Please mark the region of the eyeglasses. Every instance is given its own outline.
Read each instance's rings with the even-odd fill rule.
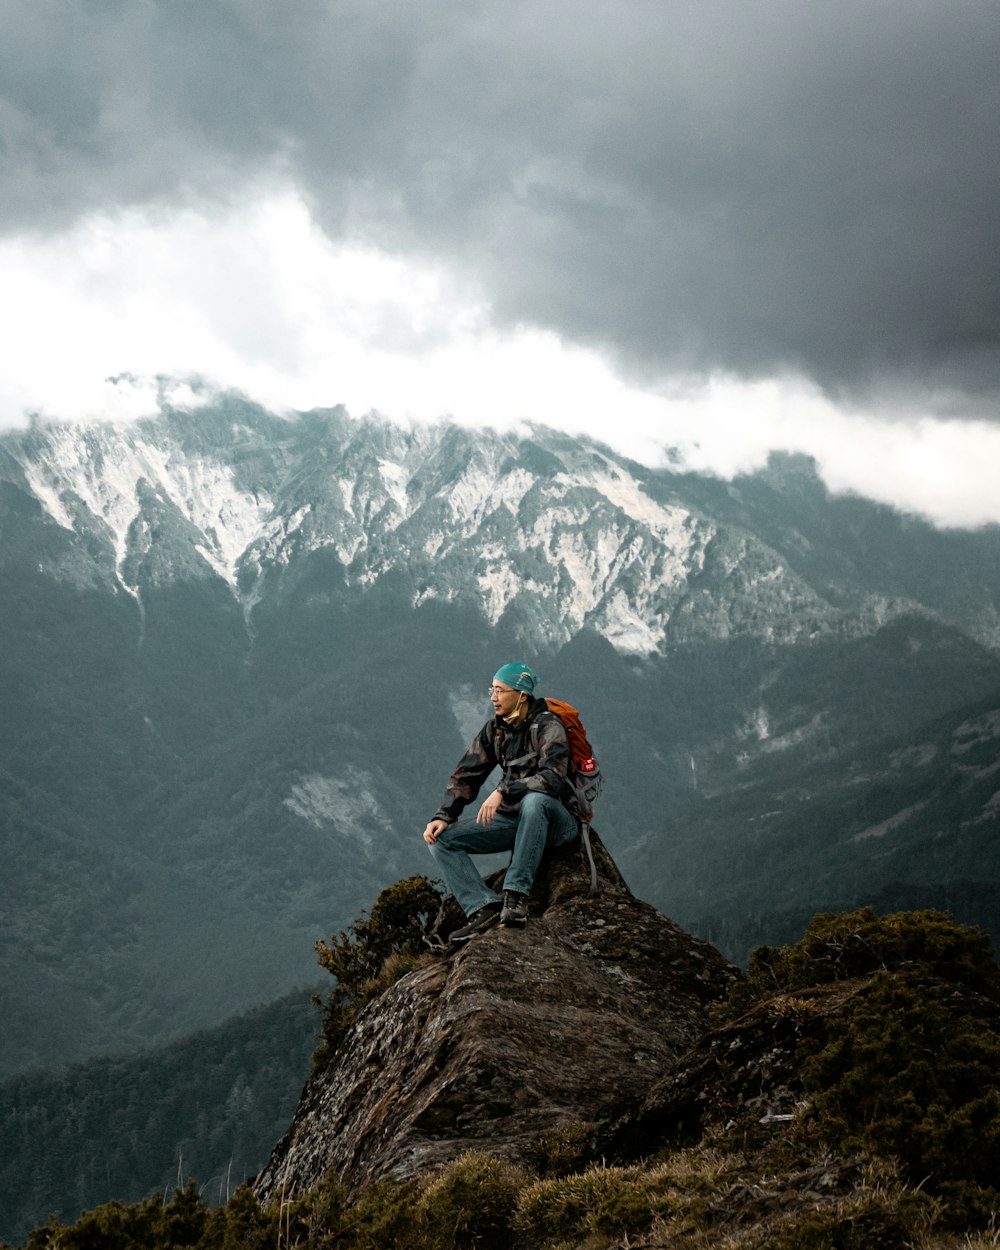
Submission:
[[[496,686],[490,686],[488,689],[488,694],[492,699],[495,695],[500,696],[521,693],[515,690]]]

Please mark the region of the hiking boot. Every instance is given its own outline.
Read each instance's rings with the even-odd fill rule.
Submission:
[[[484,905],[469,916],[466,924],[450,934],[449,941],[455,943],[467,941],[478,934],[486,931],[495,926],[500,918],[501,904],[499,900]]]
[[[499,918],[499,927],[504,928],[524,928],[527,922],[528,914],[528,895],[515,890],[506,890],[503,895],[503,905]]]

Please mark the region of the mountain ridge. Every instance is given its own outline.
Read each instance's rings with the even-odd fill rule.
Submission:
[[[229,586],[249,621],[258,602],[295,563],[322,549],[336,556],[348,584],[369,586],[405,560],[412,573],[414,607],[430,597],[474,596],[493,625],[524,595],[534,601],[537,613],[520,624],[527,645],[558,646],[582,628],[595,628],[625,652],[646,654],[671,641],[745,632],[790,641],[836,630],[867,633],[907,610],[945,613],[944,595],[926,605],[904,584],[835,603],[837,587],[821,587],[789,568],[789,553],[816,561],[816,541],[795,532],[782,535],[781,552],[759,540],[748,524],[760,518],[737,484],[714,487],[688,474],[645,469],[590,441],[535,431],[534,440],[443,425],[405,430],[372,417],[354,422],[341,410],[313,411],[290,421],[228,398],[215,412],[166,413],[130,425],[42,426],[4,438],[4,477],[18,479],[57,526],[103,548],[90,575],[108,574],[140,602],[144,587],[213,575]],[[776,482],[830,500],[803,458],[779,457],[755,483]],[[1000,611],[995,596],[962,626],[992,646],[1000,640]],[[684,496],[689,492],[726,513],[726,529]],[[1000,529],[991,526],[994,563],[1000,569]],[[934,531],[911,518],[903,522],[927,535]],[[869,503],[867,513],[890,514]]]

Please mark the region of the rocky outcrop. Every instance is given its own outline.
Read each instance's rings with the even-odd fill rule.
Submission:
[[[368,1006],[339,1045],[331,1065],[310,1078],[293,1122],[254,1186],[262,1201],[304,1192],[326,1175],[335,1175],[352,1191],[381,1176],[403,1177],[434,1170],[472,1147],[512,1159],[529,1159],[541,1134],[564,1124],[600,1119],[602,1108],[640,1097],[705,1033],[710,1008],[725,997],[737,972],[713,947],[689,935],[632,894],[595,835],[598,882],[593,894],[578,850],[555,855],[541,868],[531,899],[531,921],[526,931],[494,931],[455,951],[430,956]]]

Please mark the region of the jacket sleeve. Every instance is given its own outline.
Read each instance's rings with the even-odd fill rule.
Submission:
[[[432,819],[441,819],[453,823],[468,804],[475,800],[483,783],[497,765],[491,722],[487,723],[468,747],[447,784],[444,800]]]
[[[571,757],[567,735],[564,726],[556,715],[546,712],[537,719],[538,757],[535,771],[528,777],[519,779],[505,778],[498,787],[505,801],[516,804],[529,792],[541,792],[560,800],[564,797],[570,765]]]

